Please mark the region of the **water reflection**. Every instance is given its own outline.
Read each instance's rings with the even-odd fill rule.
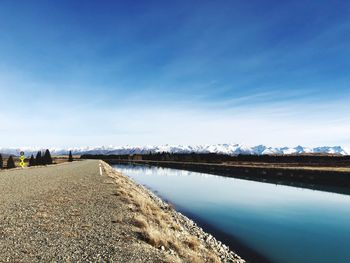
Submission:
[[[272,262],[300,263],[307,262],[350,262],[350,253],[347,248],[350,243],[350,196],[332,193],[244,180],[173,169],[134,165],[116,165],[115,168],[142,184],[158,192],[159,195],[169,200],[175,205],[191,215],[223,232],[234,240],[238,240],[252,249],[265,256]]]

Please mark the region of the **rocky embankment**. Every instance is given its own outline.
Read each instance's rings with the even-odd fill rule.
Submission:
[[[129,178],[114,171],[115,170],[103,161],[104,168],[108,175],[114,178],[122,177],[126,178],[137,188],[142,192],[143,196],[142,198],[149,198],[163,211],[169,216],[173,222],[170,224],[178,225],[179,227],[175,229],[175,233],[171,233],[178,237],[181,241],[181,236],[186,236],[190,235],[199,240],[200,245],[212,256],[209,258],[200,258],[201,253],[197,252],[197,258],[198,262],[221,262],[244,263],[245,261],[234,252],[230,250],[228,246],[219,241],[209,233],[207,233],[193,221],[179,212],[175,211],[172,206],[165,202],[148,189]],[[164,245],[159,248],[169,254],[176,256],[177,253],[170,246],[167,250]],[[153,219],[147,218],[151,221]],[[180,253],[180,258],[182,253]]]
[[[234,252],[230,250],[230,248],[214,237],[211,234],[207,233],[192,220],[180,213],[173,209],[169,209],[169,205],[157,196],[141,185],[137,186],[144,188],[144,190],[148,192],[149,196],[157,202],[163,209],[167,210],[171,213],[174,220],[181,225],[191,234],[199,238],[201,242],[205,243],[207,247],[214,251],[218,256],[222,262],[227,262],[244,263],[245,261]]]

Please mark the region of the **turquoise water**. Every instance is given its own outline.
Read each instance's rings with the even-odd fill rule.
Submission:
[[[193,217],[202,221],[219,231],[225,233],[225,236],[243,244],[248,248],[260,254],[273,263],[308,263],[313,262],[350,263],[350,196],[332,193],[292,187],[218,176],[181,170],[144,166],[122,165],[115,165],[114,168],[154,191],[160,196],[168,200],[177,208]]]

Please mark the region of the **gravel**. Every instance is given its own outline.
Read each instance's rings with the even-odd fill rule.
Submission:
[[[107,164],[98,160],[86,160],[47,166],[12,169],[13,170],[0,170],[0,262],[124,262],[145,262],[149,263],[168,262],[174,262],[167,257],[176,253],[163,247],[156,248],[141,240],[139,234],[127,219],[133,216],[129,204],[116,194],[116,178],[123,175],[117,173]],[[125,179],[139,191],[144,193],[145,198],[153,201],[182,228],[176,235],[192,235],[197,237],[207,249],[217,255],[222,262],[241,263],[246,262],[223,244],[212,236],[206,233],[191,220],[177,212],[150,191],[129,179]],[[100,177],[99,168],[101,162],[104,172]],[[178,262],[189,262],[176,257]]]
[[[136,234],[131,231],[127,224],[118,223],[118,216],[128,211],[128,207],[113,194],[115,187],[114,180],[106,175],[100,176],[98,168],[99,161],[93,160],[88,160],[49,166],[7,170],[1,170],[0,175],[0,262],[163,262],[163,256],[161,251],[139,240]]]

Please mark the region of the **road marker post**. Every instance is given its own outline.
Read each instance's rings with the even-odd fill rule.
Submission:
[[[20,153],[20,157],[19,160],[20,158],[20,163],[19,163],[22,168],[24,168],[26,165],[24,161],[25,159],[24,153],[22,150]]]
[[[99,168],[100,176],[102,176],[102,166],[100,162],[99,164]]]

